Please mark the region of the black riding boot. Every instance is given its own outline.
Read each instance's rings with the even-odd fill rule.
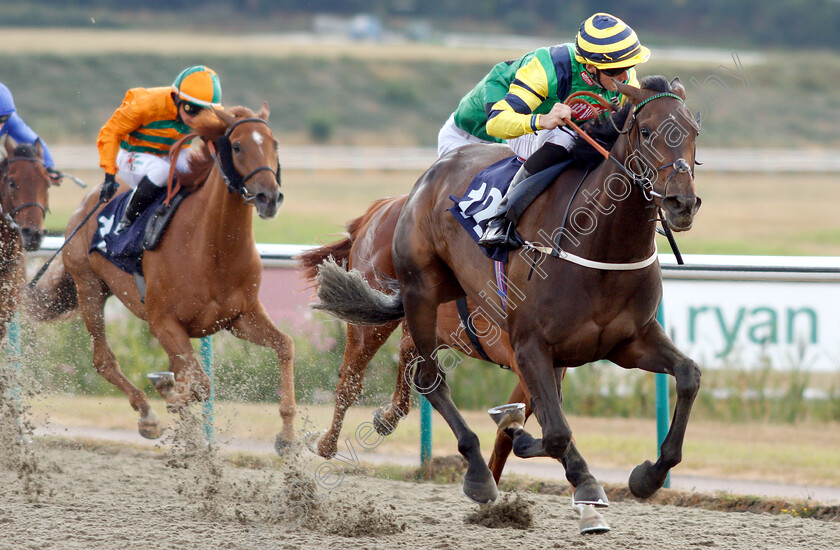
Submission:
[[[515,188],[523,181],[532,175],[571,158],[571,153],[565,147],[552,143],[547,143],[532,154],[515,175],[507,192],[498,207],[495,215],[489,219],[484,233],[478,241],[479,245],[488,248],[500,247],[509,250],[518,248],[524,244],[516,232],[516,222],[521,212],[535,196],[528,199],[526,203],[513,208],[509,202]]]
[[[134,190],[126,206],[121,219],[114,234],[120,234],[133,223],[145,209],[149,207],[155,200],[160,195],[161,189],[153,184],[147,177],[143,177]]]
[[[522,243],[515,233],[515,223],[507,217],[507,201],[504,199],[499,205],[496,214],[489,219],[484,234],[477,242],[481,247],[490,248],[500,247],[506,249],[514,249],[520,247]],[[508,191],[505,196],[509,196],[510,192],[520,183],[531,175],[526,169],[524,163],[514,176]]]

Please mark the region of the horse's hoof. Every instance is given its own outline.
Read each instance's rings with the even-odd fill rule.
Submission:
[[[326,430],[319,432],[307,432],[303,438],[303,443],[306,449],[315,454],[324,458],[329,459],[333,457],[336,453],[334,450],[332,453],[326,453],[322,452],[320,444],[326,432]],[[278,439],[279,441],[279,434]]]
[[[602,534],[610,531],[611,529],[601,514],[596,509],[593,505],[581,505],[581,516],[579,525],[581,534]]]
[[[275,451],[278,456],[282,456],[287,455],[292,453],[294,444],[294,441],[288,441],[282,438],[281,434],[277,434],[275,441],[274,446]]]
[[[536,439],[522,429],[514,429],[513,450],[515,456],[522,458],[527,458],[548,456],[544,448],[542,439]],[[504,433],[508,433],[511,430],[508,430]]]
[[[485,504],[493,502],[498,498],[498,489],[492,475],[488,480],[481,482],[471,481],[465,478],[463,485],[464,494],[472,500],[480,504]]]
[[[150,381],[156,389],[160,390],[160,388],[168,386],[170,387],[174,385],[175,381],[174,373],[170,371],[164,371],[160,372],[155,372],[147,374],[147,376]]]
[[[170,371],[159,372],[149,373],[147,376],[153,386],[164,399],[168,401],[168,398],[171,394],[175,384],[175,380],[174,373]]]
[[[392,424],[384,420],[385,413],[382,406],[374,410],[372,422],[376,431],[379,435],[386,436],[390,435],[394,431],[399,420],[399,417],[394,424]]]
[[[497,425],[500,430],[504,430],[509,427],[512,428],[524,428],[525,419],[525,403],[512,403],[491,408],[488,413]]]
[[[590,505],[603,508],[609,507],[609,503],[608,498],[602,486],[593,479],[584,483],[575,489],[572,499],[572,506],[576,508],[580,506]]]
[[[138,431],[141,436],[147,439],[157,439],[161,437],[163,432],[160,426],[159,418],[153,410],[150,410],[148,414],[139,418],[138,423]]]
[[[636,498],[646,499],[652,496],[664,483],[666,476],[662,476],[662,480],[656,480],[653,476],[652,471],[655,465],[648,460],[636,466],[631,473],[628,484],[631,492]]]

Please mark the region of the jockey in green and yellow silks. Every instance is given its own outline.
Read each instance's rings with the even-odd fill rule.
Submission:
[[[624,102],[613,80],[638,86],[634,66],[649,60],[650,50],[641,45],[634,31],[619,18],[599,12],[581,23],[575,42],[537,49],[516,60],[497,64],[460,102],[458,106],[438,135],[438,152],[440,156],[469,143],[507,143],[524,164],[515,177],[508,192],[530,175],[566,159],[577,136],[565,126],[568,121],[578,121],[585,113],[574,111],[562,102],[573,92],[589,91],[617,104]],[[505,245],[512,228],[504,216],[508,203],[503,201],[496,216],[490,220],[487,231],[478,244],[489,246]]]

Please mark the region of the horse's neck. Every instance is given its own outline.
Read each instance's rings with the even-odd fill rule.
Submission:
[[[654,249],[654,244],[656,208],[651,208],[653,203],[645,199],[641,188],[611,161],[605,160],[584,181],[565,222],[566,231],[576,239],[564,239],[563,247],[566,251],[592,260],[616,263],[626,263],[638,261],[650,256]],[[626,156],[626,143],[615,146],[612,153],[621,163]],[[629,186],[629,195],[623,192]]]
[[[253,209],[245,203],[240,195],[229,192],[217,168],[213,168],[209,174],[206,182],[198,192],[202,208],[197,214],[195,222],[197,226],[196,235],[206,240],[210,244],[215,243],[213,249],[215,254],[236,254],[244,248],[242,244],[253,242]]]

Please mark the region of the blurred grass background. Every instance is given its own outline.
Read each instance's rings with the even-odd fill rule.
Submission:
[[[51,144],[95,146],[96,134],[131,86],[166,86],[185,65],[207,63],[222,75],[226,104],[256,108],[265,100],[272,107],[271,126],[281,144],[434,146],[438,129],[468,90],[499,60],[517,58],[525,51],[507,48],[447,48],[437,44],[305,43],[218,32],[167,32],[125,29],[105,31],[46,29],[4,29],[4,55],[0,57],[0,79],[13,90],[20,114]],[[836,149],[840,143],[840,88],[840,59],[829,52],[744,52],[746,86],[727,76],[720,66],[734,67],[730,55],[715,62],[654,60],[640,68],[640,73],[681,77],[695,111],[708,106],[698,147]],[[706,174],[698,171],[698,192],[705,200],[693,230],[677,237],[684,253],[840,255],[839,188],[835,174]],[[274,221],[255,220],[256,242],[313,244],[334,240],[348,220],[358,216],[378,197],[407,193],[420,174],[415,171],[283,171],[285,203]],[[824,422],[840,420],[840,374],[778,373],[768,367],[755,371],[706,371],[694,417],[723,422]],[[89,337],[78,319],[61,324],[24,329],[25,370],[50,394],[121,396],[92,369]],[[564,407],[574,415],[652,418],[654,404],[652,376],[625,372],[603,364],[573,370],[566,381]],[[271,353],[222,335],[215,339],[219,399],[276,403],[277,370]],[[296,333],[298,398],[302,404],[331,403],[344,341],[342,326],[325,317],[317,334]],[[145,373],[168,368],[164,353],[140,320],[118,316],[108,324],[109,338],[128,377],[151,394]],[[516,380],[509,372],[469,359],[450,376],[455,402],[467,409],[480,409],[505,402]],[[393,390],[396,344],[393,338],[374,359],[366,378],[362,404],[378,404]],[[51,191],[47,226],[52,233],[63,233],[68,218],[86,192],[68,182]],[[803,398],[808,385],[824,389],[829,398],[814,402]],[[704,88],[702,84],[712,75],[723,77],[731,89]],[[75,173],[93,185],[100,182],[103,173],[93,170]],[[725,398],[715,397],[714,388],[736,389]]]

